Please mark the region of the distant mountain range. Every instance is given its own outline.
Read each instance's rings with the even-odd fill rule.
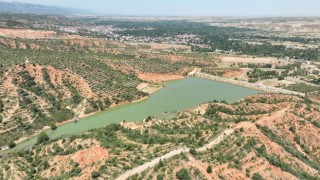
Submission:
[[[35,4],[16,2],[6,2],[0,1],[0,13],[26,13],[45,14],[76,14],[89,13],[88,11],[70,8],[59,7],[55,6],[48,6]]]

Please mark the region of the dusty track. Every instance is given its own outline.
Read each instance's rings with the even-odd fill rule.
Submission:
[[[116,180],[125,180],[129,178],[129,177],[139,173],[141,173],[149,168],[156,166],[159,163],[160,159],[168,159],[174,156],[184,152],[189,152],[190,149],[188,148],[180,148],[175,150],[174,150],[160,157],[154,159],[149,162],[132,169],[119,176]],[[220,143],[224,138],[228,136],[234,132],[234,129],[227,129],[221,133],[218,137],[209,143],[204,146],[197,149],[197,151],[204,151],[208,149],[209,149],[215,145]]]

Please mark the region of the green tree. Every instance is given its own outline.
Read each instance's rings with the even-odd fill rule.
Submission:
[[[252,180],[264,180],[264,178],[258,173],[254,173],[252,177]]]
[[[3,104],[2,100],[0,100],[0,113],[4,112],[4,102]]]
[[[188,171],[186,170],[188,169],[182,168],[181,170],[176,173],[176,177],[180,180],[191,180],[192,179]]]
[[[7,145],[8,145],[9,148],[12,148],[16,146],[16,145],[12,140],[10,141],[9,141]]]
[[[158,171],[160,169],[165,166],[165,162],[164,161],[163,162],[161,158],[159,162],[156,166],[155,165],[154,171]]]
[[[94,170],[91,174],[91,177],[94,179],[99,177],[100,175],[100,173],[95,171]]]
[[[57,128],[57,126],[53,123],[51,123],[50,126],[51,130],[56,130]]]
[[[266,64],[266,68],[272,68],[272,64]]]
[[[49,141],[50,138],[49,137],[45,132],[43,132],[39,134],[37,138],[37,144],[40,144],[44,142]]]
[[[212,166],[210,164],[207,168],[207,173],[211,174],[212,172]]]
[[[189,150],[189,153],[193,155],[196,155],[197,153],[195,149],[193,148]]]
[[[165,175],[163,173],[159,173],[157,176],[157,180],[164,180]]]
[[[105,107],[110,107],[111,103],[110,99],[108,98],[107,97],[104,101],[105,105]]]
[[[152,120],[153,118],[150,116],[148,116],[145,120],[145,122],[148,122]]]
[[[278,80],[284,80],[286,78],[284,76],[280,76],[279,75]]]

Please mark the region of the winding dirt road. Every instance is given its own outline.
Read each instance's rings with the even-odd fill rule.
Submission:
[[[160,157],[156,158],[152,160],[151,161],[139,166],[132,169],[119,176],[116,180],[125,180],[133,175],[141,173],[149,168],[156,166],[159,163],[160,159],[168,159],[183,152],[189,152],[190,149],[188,148],[181,148],[174,150]],[[209,149],[215,145],[219,144],[224,138],[228,136],[234,132],[234,129],[226,129],[226,130],[222,132],[219,136],[209,143],[204,146],[197,149],[199,152]]]

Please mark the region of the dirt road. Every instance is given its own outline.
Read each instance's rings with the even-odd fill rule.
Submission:
[[[160,159],[168,159],[183,152],[187,152],[190,150],[187,148],[182,148],[175,150],[168,153],[160,157],[156,158],[149,162],[135,168],[126,172],[117,178],[116,180],[125,180],[131,176],[135,175],[136,174],[141,173],[149,168],[156,166],[159,163]]]
[[[132,169],[119,176],[116,180],[125,180],[131,176],[141,173],[149,168],[156,166],[159,163],[160,159],[168,159],[183,152],[189,152],[190,149],[188,148],[181,148],[174,150],[160,157],[154,159],[149,162]],[[227,129],[221,133],[218,137],[209,143],[204,146],[197,149],[197,151],[204,151],[208,149],[209,149],[215,145],[220,143],[224,138],[228,136],[234,132],[234,129]]]
[[[205,145],[204,146],[197,149],[198,152],[204,151],[211,148],[215,145],[219,144],[224,138],[228,136],[234,132],[234,129],[227,129],[215,139],[209,143]]]

